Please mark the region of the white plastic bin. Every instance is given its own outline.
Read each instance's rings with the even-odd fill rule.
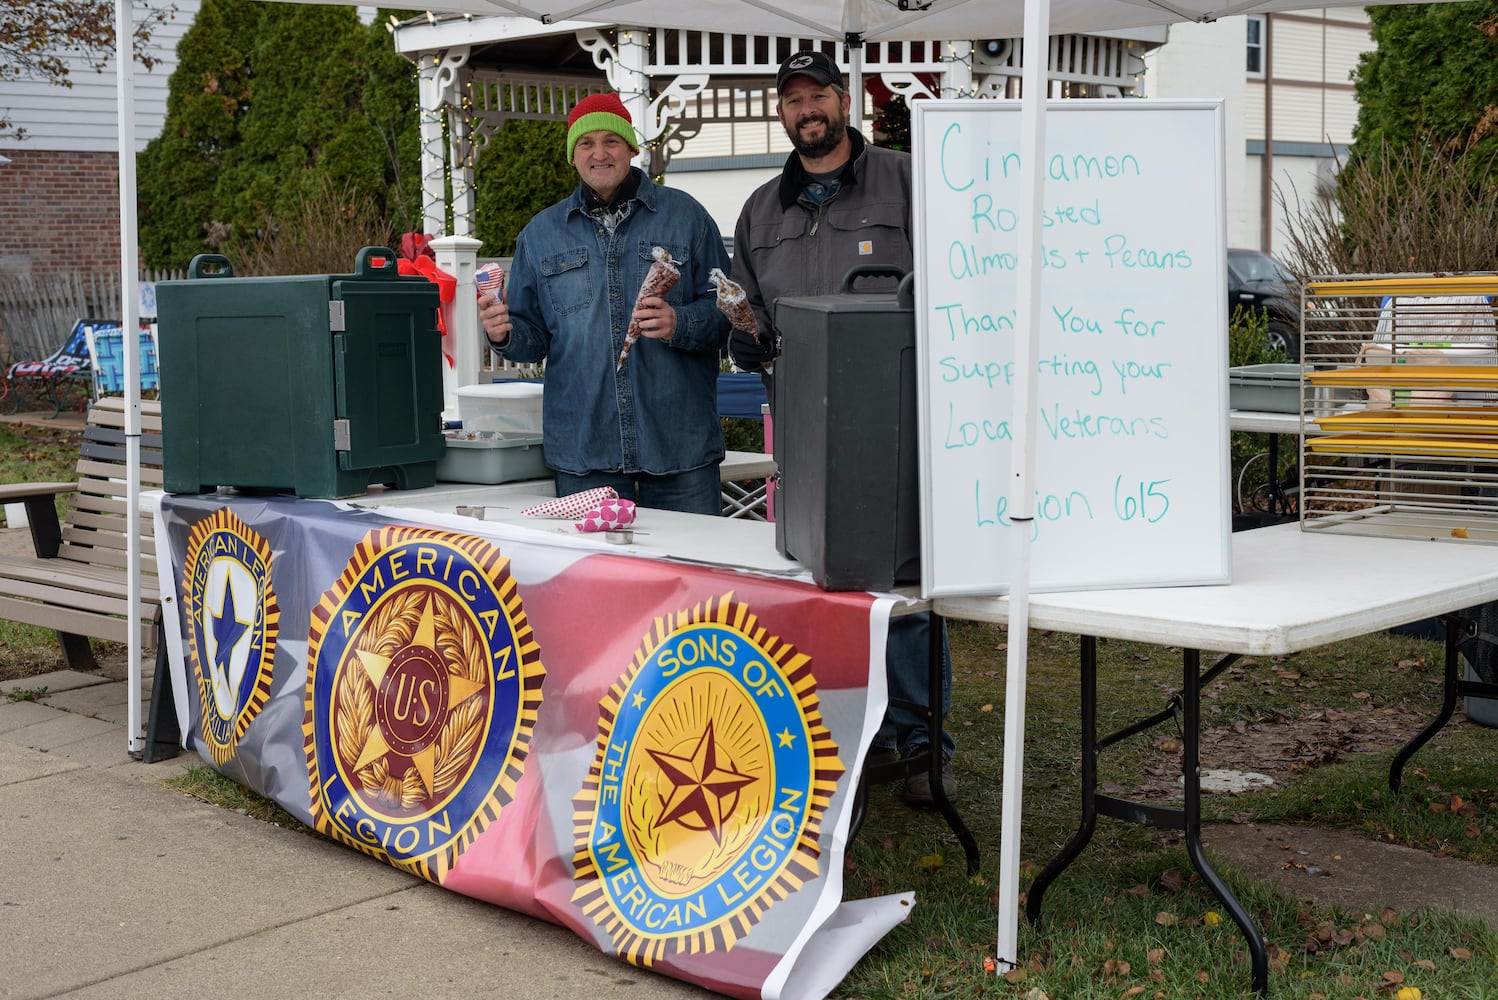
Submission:
[[[540,380],[523,380],[466,386],[457,388],[459,415],[464,432],[492,432],[510,435],[541,435],[543,384]]]

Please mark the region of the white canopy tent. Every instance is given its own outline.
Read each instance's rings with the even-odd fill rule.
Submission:
[[[459,0],[438,0],[431,9],[475,16],[515,15],[547,24],[639,25],[694,30],[785,35],[841,42],[848,46],[850,76],[861,77],[861,45],[868,41],[1024,38],[1024,52],[1043,52],[1050,34],[1081,33],[1191,21],[1207,22],[1234,15],[1338,6],[1367,6],[1368,0],[1070,0],[757,0]],[[1029,533],[1014,532],[1007,674],[997,957],[1004,966],[1017,967],[1018,872],[1027,648]],[[1039,212],[1022,216],[1018,245],[1029,248],[1020,261],[1016,329],[1027,332],[1015,342],[1015,365],[1029,376],[1016,384],[1014,468],[1010,472],[1010,513],[1016,522],[1033,516],[1033,425],[1029,422],[1038,326],[1031,320],[1038,312],[1041,277]],[[133,119],[130,0],[116,0],[119,84],[122,316],[127,331],[138,323],[138,264]],[[1045,101],[1027,98],[1044,94],[1041,60],[1025,60],[1021,133],[1022,188],[1032,205],[1040,205],[1044,182],[1033,151],[1045,149]],[[126,337],[126,433],[129,470],[127,515],[139,516],[139,359],[136,338]],[[130,682],[129,749],[143,748],[140,713],[140,642],[133,628],[129,662]],[[136,537],[129,544],[129,606],[138,607],[140,544]]]

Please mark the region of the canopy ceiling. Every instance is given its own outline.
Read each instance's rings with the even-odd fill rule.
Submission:
[[[1024,0],[687,0],[437,0],[428,7],[438,11],[486,16],[518,15],[547,24],[569,21],[596,24],[618,24],[845,40],[850,35],[869,41],[882,40],[1016,38],[1023,34]],[[1342,6],[1367,6],[1367,0],[1334,0],[1320,3],[1303,0],[1050,0],[1050,34],[1086,33],[1189,21],[1210,21],[1233,15]]]

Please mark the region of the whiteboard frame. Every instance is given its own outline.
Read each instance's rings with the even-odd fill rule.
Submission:
[[[1231,578],[1231,470],[1228,413],[1228,380],[1226,254],[1225,103],[1221,98],[1199,99],[1052,99],[1046,104],[1047,119],[1056,123],[1057,117],[1102,111],[1109,115],[1200,114],[1210,123],[1196,127],[1210,128],[1214,163],[1203,166],[1212,170],[1213,203],[1211,210],[1215,264],[1201,280],[1212,282],[1212,298],[1217,304],[1210,331],[1203,331],[1202,342],[1218,354],[1210,395],[1203,386],[1204,419],[1215,413],[1216,483],[1222,499],[1218,545],[1200,553],[1191,570],[1163,576],[1132,572],[1128,560],[1109,560],[1110,553],[1099,552],[1097,563],[1107,563],[1112,572],[1099,573],[1095,564],[1079,568],[1075,577],[1030,584],[1034,592],[1210,585],[1227,584]],[[915,325],[917,348],[922,565],[921,594],[925,598],[1007,594],[1010,586],[1002,568],[977,583],[951,580],[952,574],[943,572],[943,555],[935,548],[934,497],[936,468],[933,458],[933,402],[928,387],[933,362],[929,323],[931,296],[925,264],[934,260],[927,227],[929,181],[924,156],[912,156],[913,186],[912,227],[915,267]],[[1018,137],[1021,100],[934,100],[913,102],[911,142],[914,149],[921,150],[931,121],[940,113],[948,121],[951,114],[1014,114]],[[1161,207],[1172,213],[1187,210],[1178,204]],[[994,468],[998,481],[1005,470]]]

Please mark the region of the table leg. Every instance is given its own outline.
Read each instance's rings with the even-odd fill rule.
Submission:
[[[1270,505],[1272,513],[1288,513],[1288,503],[1281,487],[1278,465],[1279,435],[1271,433],[1268,438],[1268,448],[1267,457],[1269,468]]]
[[[1245,907],[1235,897],[1207,859],[1201,839],[1199,746],[1200,740],[1200,650],[1186,649],[1183,655],[1183,718],[1184,832],[1188,856],[1197,870],[1243,933],[1250,952],[1252,989],[1261,996],[1268,992],[1268,971],[1267,950],[1262,933]]]
[[[1081,815],[1078,829],[1050,862],[1036,875],[1026,893],[1026,916],[1035,925],[1041,924],[1043,896],[1049,886],[1089,843],[1096,827],[1096,762],[1098,752],[1096,730],[1096,638],[1083,635],[1080,640],[1081,774]]]
[[[1098,739],[1096,731],[1097,672],[1096,639],[1085,635],[1081,639],[1081,818],[1077,831],[1032,882],[1027,892],[1026,914],[1033,924],[1040,924],[1043,895],[1049,886],[1086,846],[1093,834],[1099,814],[1135,824],[1183,830],[1189,859],[1243,933],[1250,953],[1253,990],[1261,995],[1268,993],[1267,949],[1262,934],[1245,907],[1234,896],[1207,859],[1201,839],[1200,792],[1200,688],[1238,658],[1235,654],[1223,657],[1205,675],[1201,673],[1200,650],[1190,649],[1183,651],[1183,690],[1166,710]],[[1184,800],[1182,809],[1166,808],[1097,794],[1097,759],[1101,749],[1173,717],[1178,708],[1182,716]]]
[[[927,715],[928,735],[927,772],[933,800],[964,850],[967,874],[971,877],[979,873],[980,865],[979,851],[975,840],[953,803],[947,798],[941,778],[943,763],[942,747],[945,723],[942,710],[944,702],[943,663],[945,622],[942,617],[933,611],[930,615],[928,658],[928,708]]]
[[[872,783],[883,783],[903,778],[917,768],[926,768],[934,802],[964,850],[967,873],[970,877],[980,872],[980,855],[976,841],[953,803],[947,799],[941,779],[944,720],[942,710],[943,700],[943,619],[933,612],[930,616],[928,655],[928,690],[926,706],[911,706],[924,709],[927,724],[928,750],[923,759],[918,755],[898,762],[877,767],[865,766],[850,807],[849,841],[856,837],[866,817],[868,786]]]
[[[1464,637],[1474,626],[1473,622],[1455,615],[1443,616],[1445,639],[1443,677],[1443,695],[1441,707],[1436,717],[1398,751],[1390,767],[1388,782],[1391,791],[1399,792],[1404,767],[1410,758],[1445,726],[1453,716],[1458,696],[1459,679],[1458,674],[1458,650],[1459,636]]]

